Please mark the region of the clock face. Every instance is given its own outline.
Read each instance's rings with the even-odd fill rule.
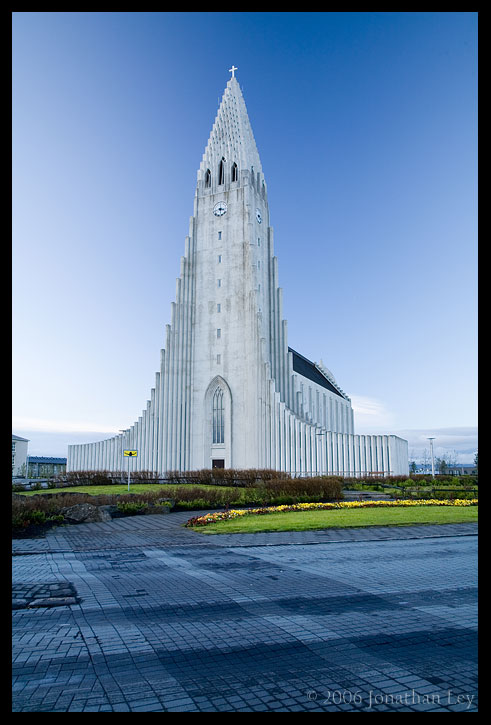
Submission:
[[[219,217],[223,215],[227,212],[227,204],[223,201],[221,201],[214,205],[213,212],[214,214]]]
[[[259,209],[256,209],[256,218],[259,224],[262,220],[261,214]]]

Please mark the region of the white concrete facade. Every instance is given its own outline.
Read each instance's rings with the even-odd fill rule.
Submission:
[[[235,76],[228,81],[199,170],[195,200],[171,314],[155,383],[141,416],[127,432],[98,443],[69,446],[67,470],[124,469],[123,449],[138,449],[138,458],[132,460],[133,470],[152,470],[164,475],[167,471],[203,469],[217,465],[229,468],[271,468],[298,474],[337,473],[356,476],[370,471],[396,475],[408,475],[407,442],[393,435],[375,436],[354,435],[352,403],[324,365],[312,363],[287,346],[287,323],[282,314],[282,291],[278,284],[278,262],[274,250],[265,179],[241,90]]]
[[[28,454],[28,446],[29,440],[12,434],[12,476],[26,476],[26,470]]]

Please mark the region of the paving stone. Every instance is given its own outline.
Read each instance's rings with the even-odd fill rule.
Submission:
[[[12,695],[14,712],[123,712],[127,711],[220,712],[477,711],[476,638],[476,539],[469,527],[386,527],[385,531],[328,532],[293,532],[301,536],[263,536],[240,538],[200,535],[181,528],[189,513],[135,517],[72,527],[77,531],[50,532],[44,546],[19,548],[13,560],[13,595],[31,606],[13,610],[14,685]],[[31,607],[36,599],[63,599],[65,586],[77,596],[78,606]],[[453,698],[448,704],[443,696],[451,689]],[[440,703],[428,701],[440,692]],[[412,691],[422,699],[410,701]],[[472,700],[458,703],[459,695]]]
[[[77,599],[69,596],[70,597],[48,597],[31,600],[32,601],[28,603],[30,608],[37,607],[45,607],[64,606],[77,604]]]
[[[12,609],[22,609],[27,607],[29,601],[28,599],[18,598],[12,598]]]

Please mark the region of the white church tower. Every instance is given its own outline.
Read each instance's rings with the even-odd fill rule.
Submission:
[[[69,446],[67,470],[122,470],[124,449],[138,449],[138,457],[133,460],[133,470],[152,470],[164,475],[168,471],[218,467],[235,468],[271,468],[299,475],[334,474],[357,476],[370,472],[398,475],[408,475],[407,442],[393,435],[375,436],[354,434],[352,403],[325,366],[311,362],[288,346],[286,321],[282,315],[282,291],[278,285],[278,264],[274,252],[265,179],[242,93],[233,67],[199,168],[194,205],[177,285],[159,371],[147,405],[134,425],[121,435],[96,443]]]

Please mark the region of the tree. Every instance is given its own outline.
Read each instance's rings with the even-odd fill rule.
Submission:
[[[454,450],[453,452],[445,451],[445,459],[449,467],[453,467],[454,468],[458,466],[458,455],[456,451]]]
[[[428,464],[429,456],[428,450],[425,448],[422,454],[422,456],[421,458],[424,469],[425,471]]]
[[[440,474],[445,474],[448,467],[448,465],[445,459],[446,458],[436,458],[435,461],[435,466],[437,470]]]

